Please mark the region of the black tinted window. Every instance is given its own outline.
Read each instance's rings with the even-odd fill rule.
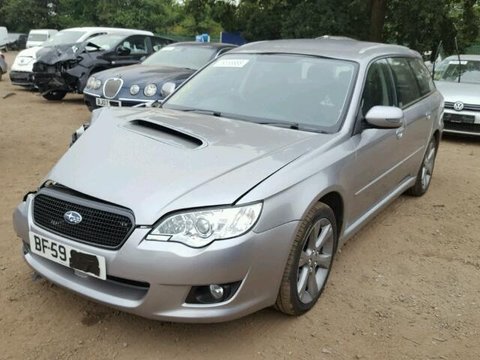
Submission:
[[[407,59],[401,58],[392,58],[388,60],[392,70],[395,80],[395,86],[397,91],[398,105],[400,107],[404,107],[421,97],[416,78],[415,77],[408,63]]]
[[[392,89],[391,79],[387,64],[385,60],[380,60],[371,65],[368,71],[362,98],[362,111],[363,117],[374,106],[380,105],[383,106],[395,106]]]
[[[421,96],[425,95],[429,93],[435,89],[433,81],[430,73],[421,60],[417,59],[410,59],[409,62],[412,69],[416,77],[420,90]]]

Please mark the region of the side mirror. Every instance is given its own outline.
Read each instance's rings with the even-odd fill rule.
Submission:
[[[161,89],[161,93],[162,97],[166,98],[167,97],[173,93],[176,87],[175,83],[171,82],[167,82],[165,83],[164,83]]]
[[[116,50],[117,55],[122,56],[130,55],[131,51],[130,49],[125,47],[121,45],[117,47]]]
[[[389,106],[374,106],[366,113],[365,119],[368,123],[378,128],[382,128],[386,129],[393,128],[400,128],[403,124],[404,113],[400,108]]]

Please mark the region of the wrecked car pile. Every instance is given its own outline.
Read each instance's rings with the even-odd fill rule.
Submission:
[[[37,61],[33,67],[33,78],[35,86],[47,100],[62,100],[68,92],[82,93],[91,74],[114,67],[129,65],[137,63],[150,54],[172,41],[156,36],[136,34],[108,34],[95,37],[80,44],[69,44],[43,48],[38,52]]]

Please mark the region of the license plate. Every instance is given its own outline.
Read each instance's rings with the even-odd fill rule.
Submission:
[[[29,233],[30,243],[30,248],[31,252],[62,265],[79,271],[94,277],[104,280],[106,279],[106,265],[104,257],[79,250],[75,248],[55,241],[36,234],[32,232]]]
[[[454,114],[449,113],[445,113],[444,116],[444,121],[449,122],[458,123],[473,124],[475,121],[475,116],[470,115]]]
[[[104,99],[105,98],[96,98],[96,104],[97,106],[106,107],[121,107],[121,103],[120,101]]]

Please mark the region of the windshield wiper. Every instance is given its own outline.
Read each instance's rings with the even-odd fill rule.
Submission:
[[[266,121],[262,122],[256,122],[263,125],[267,125],[279,127],[286,128],[294,130],[306,131],[326,134],[329,132],[322,130],[321,130],[315,127],[311,127],[295,122],[287,122]]]
[[[297,130],[300,130],[300,124],[295,122],[282,122],[270,121],[267,121],[263,122],[257,122],[260,124],[264,125],[268,125],[286,128]]]
[[[193,108],[189,108],[185,109],[179,109],[179,111],[188,112],[192,112],[204,114],[220,117],[222,116],[221,112],[210,110],[199,109]]]

